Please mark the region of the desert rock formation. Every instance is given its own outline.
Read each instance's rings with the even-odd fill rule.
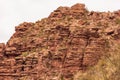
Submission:
[[[94,66],[98,63],[102,56],[104,56],[106,50],[110,51],[107,46],[109,41],[115,41],[119,42],[120,36],[120,11],[110,12],[97,12],[91,11],[91,12],[86,9],[84,4],[80,4],[78,3],[70,7],[60,7],[50,14],[48,18],[45,18],[41,20],[34,23],[31,23],[25,22],[16,27],[15,30],[16,31],[7,43],[6,46],[4,43],[0,43],[0,80],[74,80],[72,79],[76,73],[80,71],[82,72],[86,72],[87,71],[89,67]]]

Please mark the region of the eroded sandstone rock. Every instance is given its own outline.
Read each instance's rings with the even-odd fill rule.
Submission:
[[[48,18],[45,18],[40,21],[38,21],[35,23],[29,23],[25,22],[16,27],[15,30],[16,31],[7,43],[6,45],[2,43],[0,45],[0,58],[2,57],[4,59],[0,59],[0,76],[0,80],[19,80],[23,79],[30,80],[57,80],[61,79],[68,80],[74,79],[73,78],[77,72],[83,72],[87,71],[89,67],[92,67],[96,65],[101,58],[101,57],[105,55],[107,50],[109,51],[108,46],[109,48],[109,41],[118,41],[119,43],[120,35],[120,20],[119,11],[111,12],[96,12],[92,11],[90,12],[86,9],[84,4],[76,4],[71,7],[61,7],[57,8],[54,12],[52,12]]]
[[[2,59],[5,51],[5,44],[4,43],[0,43],[0,59]]]

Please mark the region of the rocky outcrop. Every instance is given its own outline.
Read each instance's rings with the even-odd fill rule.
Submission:
[[[84,4],[78,4],[80,3],[73,5],[71,8],[67,7],[60,7],[56,10],[50,14],[49,18],[56,17],[54,18],[59,18],[66,17],[66,14],[68,16],[69,15],[74,16],[75,18],[75,16],[79,18],[79,17],[83,17],[80,15],[83,15],[88,12],[86,9]]]
[[[90,12],[86,9],[84,4],[76,4],[71,7],[62,7],[56,8],[58,9],[53,12],[52,12],[48,18],[45,18],[40,21],[38,21],[35,23],[29,23],[25,22],[16,27],[15,30],[16,31],[7,43],[6,45],[3,43],[0,44],[0,80],[53,80],[69,80],[73,79],[73,78],[77,72],[86,72],[90,66],[91,67],[92,67],[96,65],[103,55],[104,56],[106,53],[106,49],[109,53],[110,50],[109,41],[113,41],[111,42],[118,41],[119,43],[120,35],[119,37],[120,31],[120,17],[119,15],[120,11],[110,12],[96,12],[92,11]]]
[[[0,59],[2,59],[4,54],[5,48],[5,44],[4,43],[0,43]]]

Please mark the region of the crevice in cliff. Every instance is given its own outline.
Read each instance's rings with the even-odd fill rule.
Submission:
[[[80,70],[84,70],[85,69],[85,65],[84,64],[83,65],[85,56],[86,52],[85,54],[86,50],[86,49],[90,43],[90,37],[87,37],[85,45],[83,49],[82,50],[82,54],[80,58]]]

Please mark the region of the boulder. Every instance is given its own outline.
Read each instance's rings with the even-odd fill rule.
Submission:
[[[74,5],[70,8],[73,10],[85,10],[85,5],[83,4],[78,3]]]

